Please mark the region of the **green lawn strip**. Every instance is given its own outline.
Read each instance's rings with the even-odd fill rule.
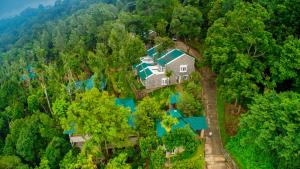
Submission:
[[[201,142],[198,147],[196,152],[190,156],[191,157],[186,159],[180,160],[174,160],[174,162],[172,162],[172,168],[175,169],[183,169],[181,168],[190,169],[204,169],[205,167],[204,149],[204,146],[203,142]]]
[[[225,102],[222,96],[218,93],[217,96],[217,106],[218,120],[221,136],[221,138],[224,146],[228,142],[230,138],[227,134],[225,130]]]

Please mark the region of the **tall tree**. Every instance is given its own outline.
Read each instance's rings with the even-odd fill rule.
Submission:
[[[276,46],[271,34],[265,30],[265,26],[264,22],[269,18],[268,12],[261,6],[257,4],[244,3],[235,4],[234,10],[227,13],[224,18],[221,18],[215,21],[213,25],[209,28],[206,43],[208,49],[205,54],[206,60],[211,66],[213,70],[219,74],[218,81],[222,88],[227,99],[231,101],[235,99],[239,100],[242,98],[249,98],[260,90],[264,90],[266,88],[272,88],[275,86],[269,82],[270,75],[266,68],[264,62],[272,57]]]
[[[197,8],[190,6],[180,6],[175,9],[172,17],[171,26],[172,33],[178,36],[179,37],[184,39],[184,41],[198,39],[200,35],[201,31],[201,26],[203,22],[202,13]]]
[[[94,88],[91,90],[77,95],[75,101],[72,102],[67,112],[67,118],[63,122],[65,130],[69,128],[69,124],[75,123],[75,127],[76,133],[82,136],[90,136],[90,143],[92,147],[95,145],[100,146],[100,150],[101,152],[101,147],[105,147],[106,151],[108,149],[108,145],[118,148],[126,147],[131,145],[128,139],[131,130],[128,124],[128,117],[130,113],[128,109],[115,105],[115,99],[106,92],[100,93],[98,89]]]
[[[227,147],[237,155],[238,152],[240,160],[245,160],[247,163],[249,168],[257,168],[256,164],[262,164],[262,166],[266,166],[265,158],[264,156],[268,157],[272,160],[267,163],[275,168],[299,168],[300,164],[299,159],[300,157],[299,153],[300,141],[299,137],[300,135],[300,111],[299,113],[300,105],[300,94],[289,92],[277,94],[274,91],[263,95],[259,95],[255,97],[253,102],[249,107],[249,112],[242,116],[240,123],[240,128],[238,134],[234,139],[230,141]],[[255,156],[251,155],[251,149],[254,149]],[[250,161],[252,161],[259,161],[256,163]]]
[[[146,97],[138,104],[136,113],[135,114],[135,120],[136,128],[137,128],[140,135],[141,136],[148,136],[155,135],[155,122],[156,120],[161,118],[162,116],[159,105],[153,98]]]

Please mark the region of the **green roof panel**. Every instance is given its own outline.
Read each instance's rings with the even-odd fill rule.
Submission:
[[[204,116],[202,117],[193,117],[183,118],[185,122],[187,122],[194,131],[205,130],[206,130],[208,129],[208,125],[207,125],[205,117]]]
[[[122,99],[120,98],[116,98],[115,100],[115,104],[119,106],[123,106],[127,108],[130,108],[131,112],[131,113],[128,118],[128,125],[132,127],[134,127],[134,112],[136,111],[135,106],[134,100],[130,98],[126,98]]]
[[[166,132],[165,128],[162,126],[160,121],[157,121],[156,123],[156,127],[157,135],[158,137],[162,137]],[[182,120],[180,118],[177,124],[172,126],[171,131],[175,131],[174,130],[179,128],[183,128],[186,126],[184,125],[188,125]]]
[[[137,64],[136,68],[138,72],[142,71],[143,70],[149,66],[153,66],[153,64],[146,63],[142,63],[138,65]]]
[[[176,104],[179,100],[179,93],[177,93],[172,95],[171,94],[170,100],[170,104]]]
[[[177,58],[184,54],[185,53],[180,50],[176,49],[175,49],[158,59],[157,62],[159,64],[162,66],[164,66]]]
[[[142,71],[138,72],[138,74],[142,81],[143,80],[144,80],[148,77],[154,73],[148,68],[147,68]]]
[[[147,55],[151,57],[155,56],[153,55],[157,53],[155,47],[151,48],[147,50]]]
[[[170,110],[169,114],[174,118],[181,118],[182,116],[180,111],[175,109],[171,109],[173,110]]]

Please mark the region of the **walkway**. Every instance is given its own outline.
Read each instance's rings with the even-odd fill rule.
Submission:
[[[206,116],[209,129],[212,133],[212,137],[208,137],[208,133],[206,133],[205,152],[206,169],[231,169],[225,159],[223,146],[222,143],[218,123],[218,118],[216,108],[216,87],[215,80],[216,76],[209,68],[205,67],[198,70],[201,74],[203,79],[202,78],[203,96],[206,113]],[[186,52],[187,52],[188,48],[182,41],[176,41],[176,47]],[[191,48],[189,51],[190,54],[197,58],[202,59],[200,53],[196,50]]]

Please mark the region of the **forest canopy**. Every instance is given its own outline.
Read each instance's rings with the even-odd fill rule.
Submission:
[[[162,119],[164,128],[170,129],[177,121],[163,114],[169,107],[169,95],[174,94],[169,87],[142,99],[135,93],[144,89],[131,69],[145,54],[147,48],[158,45],[159,53],[175,45],[171,38],[185,43],[202,53],[202,58],[195,61],[198,70],[204,67],[212,70],[216,75],[217,93],[229,104],[238,106],[238,115],[242,112],[236,135],[230,137],[225,146],[241,168],[300,168],[300,120],[300,39],[300,1],[262,0],[243,1],[239,0],[57,0],[54,6],[25,10],[17,17],[0,21],[0,168],[98,168],[162,168],[169,161],[165,156],[166,148],[170,151],[183,145],[187,153],[172,161],[180,167],[179,163],[184,162],[190,164],[205,164],[198,158],[193,162],[183,159],[194,156],[202,145],[203,141],[198,142],[189,127],[168,132],[164,138],[158,138],[155,132],[156,122]],[[203,98],[196,94],[202,92],[201,77],[193,77],[183,85],[182,98],[178,104],[184,115],[203,115],[205,110],[202,104]],[[132,113],[129,109],[115,105],[115,98],[134,98],[137,103],[133,128],[128,123],[128,116]],[[83,144],[81,150],[71,144],[69,136],[63,132],[74,130],[80,135],[90,139]],[[138,136],[134,146],[128,136]],[[157,38],[150,36],[149,31],[155,31]]]

